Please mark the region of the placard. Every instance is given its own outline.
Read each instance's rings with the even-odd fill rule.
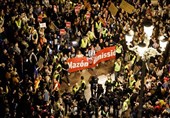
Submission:
[[[71,22],[66,22],[66,28],[71,28]]]
[[[66,32],[65,29],[60,29],[60,35],[65,35]]]
[[[46,23],[39,23],[40,28],[46,28]]]
[[[124,0],[122,0],[121,5],[120,3],[120,8],[124,10],[130,14],[132,14],[135,9],[135,7]]]
[[[59,30],[56,25],[55,25],[53,21],[52,20],[49,26],[51,30],[55,31],[59,31]]]
[[[158,0],[151,0],[151,4],[154,6],[157,6],[158,4]]]
[[[114,17],[117,13],[118,11],[118,10],[116,6],[112,3],[111,3],[109,7],[109,10]]]

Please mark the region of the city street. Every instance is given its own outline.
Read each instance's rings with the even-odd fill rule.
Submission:
[[[86,95],[87,101],[90,97],[90,89],[89,80],[90,76],[95,75],[97,75],[99,79],[99,81],[98,82],[103,85],[104,85],[107,78],[106,75],[110,73],[112,73],[113,69],[114,60],[110,61],[108,61],[104,63],[101,63],[95,68],[88,69],[73,73],[71,73],[69,77],[70,79],[71,86],[69,86],[65,83],[62,83],[61,88],[61,92],[66,88],[68,88],[71,92],[73,85],[74,87],[75,83],[79,83],[79,85],[81,80],[80,77],[83,76],[84,76],[87,86],[87,88],[85,92],[85,97]],[[112,75],[112,78],[114,78],[114,75]]]

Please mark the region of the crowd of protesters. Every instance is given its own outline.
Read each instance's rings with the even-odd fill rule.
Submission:
[[[132,0],[126,0],[135,7],[135,11],[131,15],[119,7],[121,0],[90,0],[89,2],[81,0],[31,0],[0,0],[0,85],[0,117],[8,118],[13,117],[22,117],[27,118],[36,117],[40,118],[51,117],[62,118],[66,116],[71,117],[84,118],[97,117],[131,117],[136,118],[138,113],[140,87],[136,83],[141,81],[141,74],[142,62],[139,57],[127,49],[125,35],[131,30],[135,31],[133,45],[142,42],[144,34],[143,27],[149,21],[154,27],[150,46],[159,49],[159,44],[158,37],[165,33],[167,40],[170,40],[170,6],[167,0],[160,0],[158,5],[154,6],[150,3],[150,0],[142,1]],[[169,42],[164,54],[150,59],[146,66],[146,70],[143,103],[143,110],[142,115],[145,117],[170,117],[170,98],[169,94],[170,86],[170,63]],[[60,93],[59,86],[62,86],[62,82],[66,83],[70,86],[69,74],[68,72],[69,66],[67,62],[68,58],[85,56],[92,57],[97,51],[110,46],[116,46],[116,59],[112,69],[115,74],[115,82],[109,76],[105,84],[105,92],[103,86],[98,83],[98,78],[94,75],[89,80],[91,87],[91,97],[88,102],[85,97],[84,91],[87,87],[83,75],[81,78],[81,84],[77,83],[73,86],[73,91],[65,90],[63,94]],[[116,16],[113,16],[109,10],[109,6],[112,1],[118,9]],[[75,6],[80,5],[80,11],[75,12]],[[66,22],[71,22],[71,28],[66,27]],[[64,34],[60,34],[60,29],[65,29]],[[40,23],[46,23],[44,27],[40,27]],[[90,12],[90,18],[85,17]],[[73,41],[77,41],[77,45],[74,45]],[[123,78],[121,82],[119,78]]]

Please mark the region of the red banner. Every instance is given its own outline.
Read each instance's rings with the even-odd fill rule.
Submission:
[[[80,58],[76,57],[74,58],[68,59],[69,68],[69,72],[73,72],[89,68],[95,67],[98,63],[112,59],[115,59],[116,55],[115,48],[115,46],[111,47],[105,48],[97,52],[94,57],[90,58],[86,57],[82,57]]]

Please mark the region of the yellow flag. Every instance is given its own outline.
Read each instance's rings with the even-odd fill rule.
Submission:
[[[120,3],[120,8],[121,8],[130,14],[133,13],[134,9],[135,10],[134,6],[130,4],[124,0],[122,0],[121,5]]]

